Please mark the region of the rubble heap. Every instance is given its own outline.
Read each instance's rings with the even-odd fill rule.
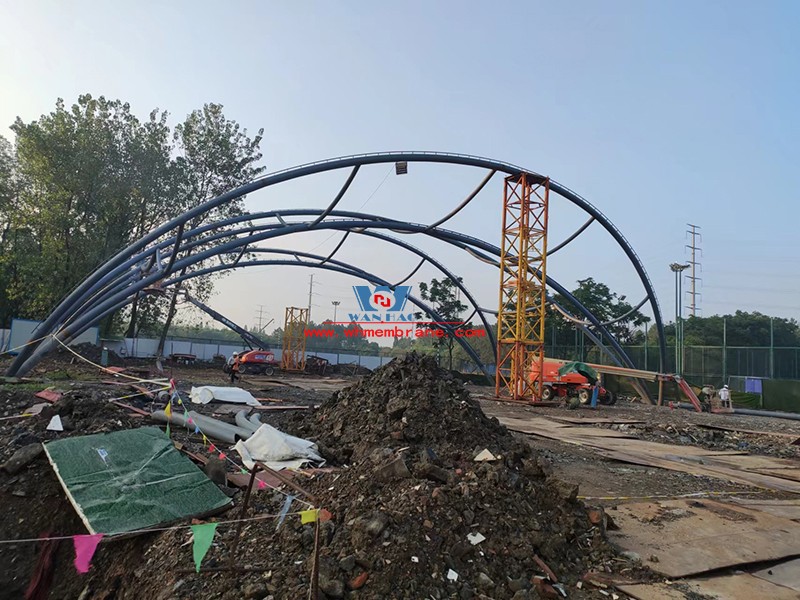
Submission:
[[[472,451],[491,447],[492,451],[503,452],[518,444],[496,420],[487,418],[476,401],[471,398],[460,381],[450,373],[437,367],[433,359],[415,353],[396,360],[353,386],[336,393],[321,405],[315,416],[317,440],[342,464],[367,458],[374,449],[388,446],[407,447],[411,450],[434,448],[441,458],[451,462],[473,458]],[[416,452],[407,452],[408,460],[416,462]]]
[[[330,460],[348,466],[337,478],[324,477],[307,486],[335,518],[323,524],[320,587],[330,598],[470,598],[482,595],[497,599],[541,597],[544,582],[536,589],[534,578],[547,576],[537,557],[554,572],[561,583],[570,586],[590,569],[601,569],[613,554],[599,526],[593,526],[584,506],[576,499],[578,489],[553,478],[546,463],[495,420],[487,418],[459,381],[428,358],[413,354],[395,360],[361,382],[333,396],[292,433],[316,439]],[[298,555],[309,554],[313,546],[312,525],[285,526],[276,541],[288,571]],[[302,575],[285,589],[302,593],[311,560]],[[570,598],[582,597],[585,592],[571,586]],[[474,460],[483,450],[487,461]]]

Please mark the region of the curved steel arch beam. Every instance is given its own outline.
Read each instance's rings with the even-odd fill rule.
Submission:
[[[127,297],[151,285],[163,277],[160,272],[148,276],[112,295],[103,305],[95,307],[58,331],[60,339],[69,338],[86,329],[102,315],[105,315],[104,308],[110,305],[125,306]],[[272,229],[246,238],[238,238],[182,259],[175,266],[176,270],[196,263],[216,255],[230,252],[242,244],[255,242],[307,230],[306,222],[283,226],[271,225]],[[427,226],[384,220],[378,221],[327,221],[319,224],[319,228],[346,230],[372,227],[414,232],[423,232]],[[549,276],[546,282],[579,309],[609,341],[628,367],[634,365],[612,335],[605,330],[597,319],[567,290]],[[446,230],[437,229],[426,233],[460,247],[464,247],[468,244],[475,244],[485,251],[499,255],[499,248],[475,238]],[[31,362],[27,361],[23,364],[26,371],[54,346],[53,340],[47,339],[37,347]]]
[[[356,228],[359,234],[378,238],[400,246],[427,259],[455,282],[457,281],[438,261],[411,245],[399,240],[361,228]],[[335,217],[358,218],[372,218],[376,223],[391,224],[391,221],[381,216],[361,213],[353,211],[328,211],[329,214]],[[438,237],[432,232],[456,233],[451,231],[418,224],[408,224],[416,225],[425,229],[414,231],[407,231],[401,228],[393,227],[386,227],[392,231],[405,234],[416,233],[422,233]],[[317,210],[313,209],[292,209],[279,212],[284,216],[307,216],[316,214]],[[615,337],[605,330],[605,325],[596,320],[589,317],[587,310],[581,306],[583,313],[590,319],[590,323],[599,328],[602,334],[616,342]],[[249,215],[249,222],[270,218],[274,218],[276,211],[267,211]],[[624,362],[630,367],[634,366],[620,346],[615,343],[615,348],[624,358]],[[558,292],[574,303],[578,301],[564,288],[559,288]],[[495,246],[483,243],[484,249],[500,256],[500,250]],[[251,228],[243,228],[238,231],[245,233],[261,230],[264,226],[255,225]],[[462,239],[475,243],[482,243],[482,240],[461,234]],[[470,299],[474,306],[477,306],[466,288],[459,286]],[[479,314],[487,331],[491,330],[482,313]],[[222,234],[209,236],[212,241],[226,236]],[[203,241],[199,240],[193,243],[198,245],[210,239],[206,237]],[[496,356],[496,344],[492,336],[492,345]],[[477,257],[489,263],[485,257]],[[334,252],[342,246],[340,242]],[[493,261],[489,264],[500,265]],[[591,221],[583,226],[587,228]],[[238,220],[243,221],[242,217],[237,217]],[[347,231],[356,231],[355,228]],[[550,277],[547,282],[550,284]],[[473,250],[472,255],[476,254]],[[642,303],[637,308],[641,307]]]
[[[469,290],[450,270],[441,263],[429,257],[422,251],[409,244],[378,233],[365,231],[359,235],[365,235],[393,243],[422,257],[418,266],[401,282],[394,284],[381,284],[393,288],[401,284],[415,273],[425,262],[429,262],[455,284],[474,309],[473,314],[477,313],[485,329],[492,348],[492,352],[496,361],[496,341],[490,326],[479,309],[479,305]],[[342,266],[352,266],[337,260],[330,260],[324,257],[306,252],[291,251],[291,254],[305,257],[320,261],[320,265],[328,262]],[[285,252],[281,249],[263,248],[252,248],[251,253],[272,253],[279,254]]]
[[[305,227],[305,222],[286,226],[259,234],[237,239],[199,254],[182,259],[177,268],[182,268],[216,254],[226,253],[243,244],[288,234],[298,231]],[[411,226],[407,224],[389,221],[376,222],[335,222],[324,223],[326,228],[362,228],[370,226],[378,226],[403,230],[419,231],[425,227],[420,225]],[[131,286],[126,286],[127,291],[118,291],[112,298],[111,303],[122,301],[122,305],[127,304],[124,300],[128,294],[142,290],[161,278],[161,272],[151,275]],[[59,334],[63,338],[71,337],[77,330],[87,328],[92,321],[98,318],[99,313],[97,307],[75,323],[71,323]],[[437,230],[437,234],[449,233],[450,237],[460,238],[455,244],[464,247],[464,241],[480,241],[456,233],[443,230]],[[553,288],[572,299],[570,293],[554,282],[550,282]],[[594,319],[592,315],[575,299],[573,303],[586,314],[587,318]],[[44,348],[38,349],[37,354],[41,355],[48,351],[50,344],[46,343]],[[487,249],[492,250],[492,245],[482,243]],[[619,348],[620,355],[627,359],[623,350]],[[611,341],[615,341],[613,337],[606,333]],[[494,248],[494,252],[498,253],[500,249]]]
[[[557,245],[551,249],[548,248],[547,257],[549,257],[567,245],[575,239],[592,224],[596,219],[592,216],[580,227],[572,234],[567,238]]]
[[[322,261],[324,265],[324,263],[332,259],[334,255],[338,252],[345,242],[350,234],[350,230],[346,230],[344,234],[341,239],[336,246],[326,258]]]
[[[222,264],[177,276],[164,282],[164,287],[178,286],[183,282],[192,278],[220,271],[257,266],[298,266],[310,268],[316,268],[350,275],[377,285],[390,285],[389,282],[373,274],[343,262],[339,261],[331,261],[327,264],[303,261],[299,260],[265,260],[241,262],[237,265]],[[491,376],[475,350],[465,338],[453,335],[455,339],[485,376],[487,380],[491,380]],[[409,293],[408,300],[423,311],[434,321],[441,321],[442,317],[433,308]],[[271,251],[277,254],[306,255],[322,261],[322,256],[276,249],[258,249],[264,252]],[[107,307],[103,316],[112,314],[132,301],[132,297],[128,296],[115,306]],[[453,328],[445,324],[442,328],[453,333]],[[61,342],[68,344],[70,339]]]
[[[546,177],[512,164],[476,156],[433,152],[391,152],[347,156],[305,164],[269,174],[200,204],[181,215],[165,223],[118,253],[78,285],[67,297],[63,299],[46,320],[37,329],[34,335],[50,330],[61,321],[70,306],[81,303],[96,285],[102,284],[113,269],[124,263],[131,254],[139,251],[180,225],[208,212],[225,203],[260,189],[297,178],[342,168],[401,161],[414,162],[444,163],[482,168],[517,176],[524,172],[533,182],[542,183]],[[666,357],[665,335],[659,305],[649,278],[638,256],[619,230],[597,209],[582,197],[551,179],[550,189],[583,209],[596,218],[622,247],[638,274],[650,299],[660,339],[662,371]],[[12,364],[9,371],[15,371],[24,363],[34,350],[34,346],[25,346]]]
[[[608,326],[618,322],[626,318],[638,310],[648,301],[648,297],[646,295],[645,298],[641,301],[638,304],[622,315],[614,319],[602,323],[603,326]],[[576,324],[588,325],[590,323],[583,321],[581,321],[571,316],[564,311],[565,310],[556,304],[553,306],[568,320]]]
[[[313,228],[327,216],[338,204],[344,196],[355,178],[360,168],[360,165],[355,165],[350,174],[337,195],[327,208],[326,208],[314,222],[309,225],[309,228]]]
[[[181,251],[186,252],[201,244],[247,233],[247,238],[233,238],[238,240],[246,239],[249,244],[259,240],[253,236],[260,232],[281,227],[304,225],[305,223],[287,223],[281,218],[281,225],[273,224],[250,225],[254,221],[281,216],[313,216],[321,212],[319,209],[290,209],[243,215],[227,219],[221,224],[225,226],[245,222],[249,225],[236,230],[220,232],[181,247]],[[427,253],[404,241],[362,228],[346,229],[345,235],[331,254],[323,260],[323,263],[329,260],[340,248],[351,231],[388,242],[401,247],[424,259],[451,279],[472,305],[477,308],[478,304],[467,287],[450,271],[440,262]],[[334,216],[347,217],[367,217],[376,222],[395,223],[382,217],[350,211],[326,211]],[[483,314],[478,314],[487,333],[496,359],[496,342],[490,326]],[[213,231],[213,226],[205,225],[187,233],[189,237],[195,237],[207,231]],[[81,312],[90,309],[97,304],[96,300],[85,305]],[[162,245],[169,246],[170,240],[165,240],[158,246],[151,248],[150,251],[156,251]],[[422,233],[432,235],[427,227]],[[457,233],[446,230],[434,230],[450,233]],[[464,239],[479,240],[465,237]]]
[[[657,297],[649,277],[640,259],[631,245],[619,230],[602,212],[575,192],[558,183],[550,180],[550,189],[571,201],[592,216],[603,226],[622,248],[637,272],[644,287],[646,294],[649,299],[659,337],[660,357],[660,372],[666,372],[666,340],[663,322]]]
[[[416,274],[421,267],[427,262],[427,259],[423,257],[414,269],[410,272],[402,279],[391,286],[392,289],[396,288],[396,287],[401,285],[407,281]]]
[[[483,189],[497,172],[496,170],[492,170],[481,182],[456,208],[446,215],[428,226],[431,229],[438,227],[455,216],[457,214],[473,200]]]

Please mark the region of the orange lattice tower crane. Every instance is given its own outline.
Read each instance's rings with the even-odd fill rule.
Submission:
[[[507,177],[504,183],[497,346],[496,395],[507,400],[530,403],[540,400],[543,388],[544,335],[545,331],[545,292],[549,189],[549,179],[527,173]]]

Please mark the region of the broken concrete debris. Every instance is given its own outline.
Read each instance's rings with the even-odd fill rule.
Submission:
[[[24,446],[18,450],[0,467],[5,471],[11,475],[15,475],[40,456],[44,451],[42,444],[36,443]]]

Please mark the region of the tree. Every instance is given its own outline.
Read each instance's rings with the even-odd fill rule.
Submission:
[[[768,347],[770,343],[770,328],[772,327],[773,344],[777,347],[793,347],[800,346],[800,328],[796,320],[769,316],[756,312],[737,311],[732,315],[717,315],[706,317],[690,317],[684,321],[684,340],[685,345],[706,346],[722,346],[724,327],[727,346],[739,346]],[[674,325],[666,327],[668,334],[674,334]]]
[[[181,191],[182,171],[175,163],[172,157],[174,149],[171,130],[167,123],[168,113],[155,110],[150,113],[149,120],[143,125],[142,132],[132,149],[132,162],[136,165],[137,185],[135,192],[135,203],[137,207],[135,226],[131,241],[139,239],[151,230],[175,214],[177,202]],[[134,299],[129,308],[118,315],[119,323],[126,314],[128,322],[125,337],[133,338],[143,331],[156,336],[160,329],[156,326],[164,320],[165,305],[160,298],[139,294]]]
[[[639,328],[651,319],[626,302],[626,296],[620,296],[611,290],[606,284],[597,282],[592,277],[578,281],[578,286],[570,293],[602,323],[606,323],[605,328],[622,344],[629,344],[637,342],[641,334]],[[575,324],[553,308],[547,315],[547,327],[549,334],[554,327],[556,340],[571,342],[574,336]],[[574,304],[560,295],[556,295],[555,299],[558,304],[581,321],[585,320]]]
[[[264,171],[265,167],[255,165],[263,157],[259,150],[263,134],[262,128],[252,140],[236,122],[225,117],[220,104],[206,104],[202,110],[195,110],[175,129],[174,140],[180,153],[175,162],[179,173],[180,191],[175,208],[176,215],[208,199],[219,195],[252,180]],[[188,228],[195,228],[208,221],[242,215],[244,211],[244,197],[219,206],[209,213],[199,216],[188,224]],[[213,277],[206,276],[194,279],[185,287],[191,287],[191,294],[202,301],[207,299],[212,288]],[[163,353],[167,333],[175,315],[178,289],[174,291],[171,298],[158,348],[158,355]],[[195,247],[195,252],[207,250],[208,244]],[[179,276],[183,276],[190,270],[183,267]],[[197,264],[191,270],[202,269],[205,265]]]
[[[471,325],[460,320],[460,316],[468,307],[459,300],[457,284],[449,278],[440,280],[433,278],[429,285],[422,281],[419,285],[420,293],[423,300],[430,303],[442,321],[425,323],[423,328],[436,332],[434,343],[437,350],[443,348],[447,350],[448,356],[448,368],[452,370],[453,358],[453,349],[455,342],[454,334],[458,331],[462,331],[471,327]],[[424,318],[423,312],[416,312],[415,318],[420,319]],[[459,277],[458,282],[463,281]]]
[[[19,286],[21,274],[26,271],[26,266],[36,254],[36,249],[32,243],[30,232],[22,227],[18,208],[20,183],[16,158],[13,148],[5,138],[0,135],[0,327],[8,327],[13,316],[22,315],[23,304],[20,297],[16,292]]]
[[[79,97],[78,102],[68,109],[60,98],[54,111],[27,125],[18,118],[11,128],[16,135],[16,160],[20,185],[15,205],[17,242],[14,249],[17,279],[10,292],[12,302],[24,299],[24,316],[40,318],[49,312],[55,303],[91,271],[128,241],[133,231],[137,188],[134,146],[142,133],[141,122],[131,113],[129,104],[86,94]],[[31,252],[33,258],[24,256],[22,252]],[[22,245],[19,236],[25,237]]]

